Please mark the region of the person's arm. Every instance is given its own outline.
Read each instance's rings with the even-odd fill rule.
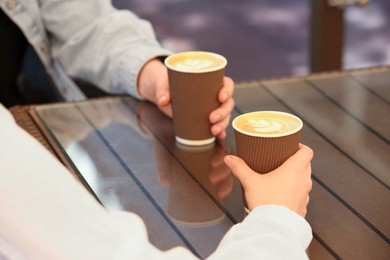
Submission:
[[[91,83],[110,93],[129,94],[137,98],[149,100],[155,104],[168,116],[172,116],[170,95],[166,68],[158,57],[163,57],[172,53],[162,47],[157,40],[152,27],[148,21],[142,20],[128,10],[118,10],[114,8],[109,0],[69,0],[65,1],[39,0],[43,22],[50,36],[53,56],[57,58],[71,76]],[[230,78],[225,77],[224,84],[218,96],[221,106],[212,112],[209,119],[212,124],[211,132],[219,138],[226,138],[226,132],[234,102],[232,97],[234,84]]]
[[[91,83],[110,93],[128,93],[136,97],[140,98],[137,88],[137,82],[140,71],[148,61],[159,56],[168,56],[171,52],[161,47],[156,38],[153,30],[149,22],[141,19],[129,11],[125,10],[118,10],[113,7],[110,0],[68,0],[64,1],[44,0],[39,0],[42,19],[50,37],[53,57],[57,58],[71,76]]]
[[[245,219],[242,223],[237,224],[230,229],[223,239],[215,252],[210,257],[210,259],[304,259],[308,259],[306,252],[312,238],[311,228],[304,218],[285,207],[273,205],[267,205],[256,207]]]

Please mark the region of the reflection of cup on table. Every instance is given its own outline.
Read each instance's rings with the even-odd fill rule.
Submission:
[[[175,161],[172,167],[169,198],[167,212],[174,222],[183,226],[192,227],[204,227],[213,225],[222,221],[224,217],[223,211],[217,205],[212,197],[213,195],[211,184],[208,175],[211,169],[210,162],[215,152],[214,144],[194,147],[182,145],[178,142],[175,148],[175,155],[179,158],[181,163]],[[189,175],[187,171],[190,171],[192,176]]]
[[[252,169],[257,172],[262,174],[270,172],[278,167],[298,150],[300,139],[300,132],[303,126],[302,120],[292,114],[275,111],[257,111],[244,114],[237,117],[233,120],[232,124],[235,131],[236,146],[237,156],[241,157],[248,165]]]
[[[216,197],[216,193],[215,188],[211,182],[210,177],[212,170],[212,161],[218,149],[214,143],[206,145],[200,146],[189,146],[176,143],[174,153],[176,158],[178,158],[181,163],[202,186],[209,192]]]
[[[220,105],[218,98],[218,93],[223,84],[224,71],[228,61],[223,56],[213,53],[196,51],[198,52],[185,52],[172,55],[165,60],[165,63],[168,68],[168,74],[172,101],[173,121],[175,130],[176,140],[181,143],[188,145],[204,145],[214,142],[215,138],[210,131],[211,127],[209,120],[210,113]]]

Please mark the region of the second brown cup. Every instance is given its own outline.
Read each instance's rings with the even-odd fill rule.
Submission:
[[[209,114],[220,105],[218,98],[218,93],[223,84],[224,71],[228,61],[221,55],[209,52],[194,51],[196,52],[186,52],[174,54],[168,57],[165,61],[168,71],[169,82],[172,102],[173,118],[176,140],[180,143],[187,145],[205,145],[214,142],[215,138],[211,132],[211,125],[209,121]]]
[[[300,139],[300,132],[303,126],[301,119],[294,115],[288,113],[276,111],[257,111],[244,114],[237,117],[233,120],[232,124],[235,131],[236,146],[237,156],[241,157],[248,165],[252,169],[258,173],[262,174],[270,172],[278,167],[298,150]]]
[[[292,114],[276,111],[256,111],[240,115],[231,122],[235,133],[236,149],[237,155],[245,161],[251,169],[258,173],[263,174],[267,173],[277,168],[298,150],[300,139],[300,132],[303,126],[302,120]],[[243,191],[243,200],[246,213],[249,213],[249,211]]]

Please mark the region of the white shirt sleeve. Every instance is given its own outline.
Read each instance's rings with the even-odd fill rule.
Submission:
[[[137,215],[127,212],[108,213],[84,187],[74,179],[67,169],[42,146],[16,124],[8,111],[0,103],[0,255],[10,259],[156,259],[197,259],[189,250],[179,247],[163,252],[149,243],[145,224]],[[307,259],[305,251],[311,239],[311,230],[307,222],[296,214],[285,208],[277,206],[265,206],[254,209],[242,223],[235,225],[226,235],[215,252],[211,255],[209,259]]]
[[[39,0],[42,18],[50,37],[52,54],[54,58],[58,59],[70,76],[87,81],[110,93],[128,93],[139,98],[136,86],[139,72],[147,61],[160,56],[168,56],[171,52],[161,47],[157,40],[152,27],[149,22],[141,19],[128,10],[118,10],[113,7],[110,0],[69,0],[65,1],[45,0]]]
[[[268,205],[255,208],[242,222],[233,226],[225,236],[217,249],[210,259],[308,259],[306,251],[312,239],[311,227],[306,220],[294,212],[284,207],[272,205]]]

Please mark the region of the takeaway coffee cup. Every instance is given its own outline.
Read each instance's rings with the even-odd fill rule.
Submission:
[[[250,168],[258,173],[263,174],[270,172],[278,167],[298,150],[300,139],[300,132],[303,126],[301,119],[294,115],[287,113],[276,111],[255,111],[238,116],[233,120],[232,125],[235,131],[236,148],[237,156],[241,157],[246,162]],[[245,211],[249,214],[244,194],[243,199],[245,206]]]
[[[193,51],[195,52],[184,52],[171,55],[164,61],[168,69],[168,75],[171,94],[173,115],[173,121],[176,141],[186,145],[206,145],[214,142],[215,138],[210,131],[211,127],[209,120],[210,113],[220,105],[218,98],[218,93],[223,84],[224,71],[227,64],[227,59],[218,54],[209,52]]]
[[[276,111],[256,111],[241,115],[235,118],[232,123],[235,133],[237,156],[241,157],[253,170],[261,174],[270,172],[278,167],[298,150],[300,139],[300,132],[303,126],[301,119],[294,115],[288,113]]]

